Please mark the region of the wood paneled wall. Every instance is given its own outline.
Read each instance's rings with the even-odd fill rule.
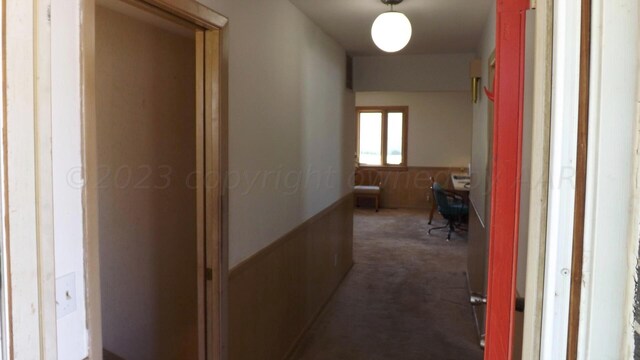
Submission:
[[[451,172],[466,172],[467,168],[437,167],[409,167],[403,170],[395,169],[371,169],[361,168],[356,171],[356,179],[368,184],[378,183],[382,183],[381,207],[386,208],[405,208],[430,209],[432,204],[433,199],[430,188],[430,182],[429,178],[432,177],[445,187],[451,187]]]
[[[289,354],[299,339],[322,309],[353,264],[352,250],[353,232],[353,196],[349,194],[275,242],[231,270],[229,281],[229,351],[231,360],[281,360]]]

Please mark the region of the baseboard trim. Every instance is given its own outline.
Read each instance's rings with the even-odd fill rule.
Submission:
[[[235,278],[245,270],[251,267],[253,263],[257,262],[262,258],[267,256],[274,251],[282,246],[286,242],[291,240],[291,235],[309,226],[318,220],[331,212],[348,200],[353,201],[353,192],[350,192],[333,203],[321,211],[294,228],[264,248],[255,253],[232,268],[229,272],[229,279]]]

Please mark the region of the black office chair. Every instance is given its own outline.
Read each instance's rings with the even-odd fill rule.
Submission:
[[[438,211],[447,221],[446,225],[429,229],[428,233],[430,234],[434,230],[448,229],[447,240],[448,242],[450,240],[451,234],[468,217],[469,212],[469,208],[461,196],[453,192],[443,189],[439,183],[434,182],[432,186],[433,195],[436,202]]]

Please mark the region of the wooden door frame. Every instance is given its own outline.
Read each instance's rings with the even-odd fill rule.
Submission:
[[[198,72],[197,90],[202,90],[196,101],[196,117],[203,120],[197,122],[197,171],[201,174],[197,183],[198,205],[198,234],[205,237],[204,248],[198,249],[202,257],[198,272],[199,283],[207,294],[204,313],[199,310],[199,325],[201,337],[205,337],[205,350],[200,353],[200,359],[227,359],[227,319],[228,227],[227,189],[224,179],[227,171],[228,71],[228,52],[227,19],[218,13],[192,0],[120,0],[157,14],[170,14],[200,28],[196,33],[196,57]],[[96,0],[83,0],[81,12],[81,92],[83,133],[84,205],[85,252],[87,323],[89,334],[89,359],[102,359],[102,336],[98,220],[98,178],[95,83],[95,16]],[[204,314],[206,322],[201,321]]]
[[[525,308],[523,331],[522,360],[536,360],[540,358],[540,354],[545,266],[547,223],[547,208],[549,191],[550,151],[551,105],[552,73],[554,0],[537,1],[535,9],[536,13],[535,36],[533,110],[532,138],[531,143],[532,148],[531,159],[529,219],[526,277]]]
[[[2,131],[2,217],[3,227],[2,246],[2,306],[3,334],[2,355],[12,360],[18,354],[23,358],[54,359],[57,353],[53,221],[53,205],[51,117],[51,42],[48,15],[51,0],[25,1],[2,1],[3,52]]]

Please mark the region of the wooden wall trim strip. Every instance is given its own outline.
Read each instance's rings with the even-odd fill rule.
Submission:
[[[483,219],[481,218],[476,205],[475,204],[475,203],[471,197],[469,197],[469,202],[470,202],[479,221],[483,228],[486,228],[486,225]]]
[[[574,216],[574,228],[572,254],[571,286],[570,291],[568,338],[567,351],[567,360],[577,359],[578,353],[580,313],[584,244],[586,193],[588,149],[588,141],[590,82],[591,31],[591,0],[582,0],[581,27],[580,72],[578,122],[578,141],[576,161],[576,184]]]
[[[220,48],[219,71],[219,117],[220,121],[219,128],[219,168],[221,174],[228,174],[229,164],[229,58],[230,51],[229,42],[229,28],[226,26],[219,30],[219,44]],[[221,346],[220,353],[220,360],[228,359],[228,324],[228,287],[229,237],[229,192],[228,185],[223,185],[220,190],[221,214],[220,231],[222,251],[223,255],[220,260],[219,268],[224,272],[221,275],[221,291],[220,298],[221,324],[218,326],[221,328],[220,339]]]
[[[222,46],[219,31],[211,30],[204,33],[204,97],[205,101],[204,122],[204,163],[205,174],[216,174],[213,180],[207,175],[203,180],[205,200],[205,254],[207,271],[211,270],[212,276],[206,280],[207,324],[207,359],[213,359],[223,357],[223,345],[222,340],[225,330],[222,326],[226,310],[222,308],[222,299],[226,293],[224,282],[227,278],[228,268],[222,266],[226,261],[228,255],[226,251],[227,247],[223,242],[221,225],[223,217],[221,199],[224,191],[221,186],[222,182],[220,160],[224,150],[221,146],[221,125],[225,120],[221,118],[220,105],[220,97],[221,87],[225,85],[220,83],[220,66]]]
[[[196,74],[196,89],[195,93],[196,101],[196,118],[202,121],[196,121],[196,173],[205,174],[205,138],[204,134],[205,122],[205,85],[203,80],[205,71],[205,32],[201,31],[197,31],[195,44]],[[206,359],[207,343],[206,336],[206,332],[208,321],[206,307],[206,263],[205,259],[206,245],[206,234],[205,221],[198,220],[196,225],[197,251],[197,275],[198,307],[197,311],[198,315],[198,330],[199,352],[198,359]],[[205,208],[206,204],[205,199],[204,176],[196,176],[196,209],[197,219],[204,219],[206,216]]]
[[[266,256],[283,245],[283,243],[289,241],[292,237],[291,235],[302,230],[334,210],[344,202],[347,201],[353,202],[353,191],[342,197],[326,208],[305,221],[275,241],[239,263],[229,271],[229,278],[230,280],[238,276],[244,271],[252,266],[253,263]]]

